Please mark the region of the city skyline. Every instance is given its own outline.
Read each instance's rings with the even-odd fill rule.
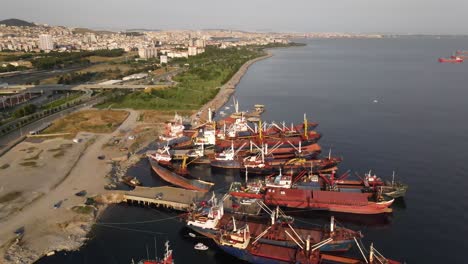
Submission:
[[[459,0],[438,1],[432,0],[427,1],[417,0],[406,2],[402,0],[390,1],[361,0],[334,2],[327,2],[298,0],[293,3],[278,3],[262,0],[251,2],[244,0],[232,2],[222,2],[210,0],[202,0],[197,2],[175,1],[166,3],[147,0],[140,0],[132,2],[103,0],[98,2],[87,0],[66,3],[56,0],[33,1],[29,0],[5,2],[0,11],[0,19],[16,18],[42,24],[58,25],[99,29],[121,30],[138,28],[155,29],[228,29],[269,32],[344,32],[400,34],[468,34],[464,26],[468,21],[463,11],[468,8],[468,2]],[[441,11],[450,7],[456,7],[447,12]]]

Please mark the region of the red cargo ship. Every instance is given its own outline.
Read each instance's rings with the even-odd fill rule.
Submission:
[[[453,56],[450,58],[440,58],[437,60],[441,63],[462,63],[463,61],[463,59],[457,56]]]
[[[333,255],[328,253],[324,253],[320,250],[334,240],[331,238],[320,240],[316,240],[309,236],[305,238],[298,235],[294,229],[275,230],[271,228],[267,228],[258,236],[253,236],[248,225],[241,228],[226,229],[221,232],[214,240],[220,249],[233,256],[253,264],[295,264],[300,263],[315,264],[328,263],[359,264],[368,263],[373,264],[380,263],[395,264],[399,262],[386,258],[381,254],[371,245],[369,251],[369,255],[365,254],[364,246],[355,239],[356,244],[357,244],[362,255],[362,258],[356,258],[339,255]],[[282,233],[290,238],[295,243],[295,247],[286,246],[281,244],[271,243],[261,240],[262,238],[276,235]]]
[[[214,183],[204,181],[196,179],[192,179],[184,177],[163,167],[151,158],[149,158],[150,164],[155,173],[159,175],[162,179],[170,183],[175,185],[186,189],[199,191],[206,192],[210,190]]]
[[[298,189],[276,188],[268,188],[264,196],[264,200],[265,204],[275,206],[280,206],[292,208],[310,209],[359,214],[374,214],[389,213],[393,210],[390,207],[394,200],[386,196],[380,196],[380,198],[373,202],[367,193],[342,192],[332,191],[312,190]]]

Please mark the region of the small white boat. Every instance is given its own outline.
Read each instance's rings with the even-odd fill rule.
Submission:
[[[220,111],[220,115],[223,116],[227,115],[226,114],[224,111]]]
[[[195,245],[194,248],[194,249],[199,250],[203,250],[203,251],[208,249],[208,246],[207,246],[202,243],[199,243]]]
[[[373,103],[378,103],[378,101],[379,100],[375,99],[374,98]]]
[[[231,107],[228,106],[224,107],[224,109],[229,110],[230,108]]]
[[[51,256],[55,255],[55,251],[51,251],[47,253],[46,256]]]
[[[188,235],[191,237],[193,237],[193,238],[197,236],[195,234],[190,232]]]
[[[258,200],[256,199],[241,199],[240,202],[240,204],[246,205],[250,205],[256,202]]]

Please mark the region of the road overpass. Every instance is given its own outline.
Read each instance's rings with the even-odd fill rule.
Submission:
[[[16,94],[24,92],[39,93],[47,91],[71,91],[75,90],[79,91],[94,90],[111,90],[115,89],[122,90],[129,90],[134,91],[143,90],[149,87],[154,88],[171,86],[168,84],[148,85],[126,84],[113,84],[109,85],[91,84],[82,84],[80,85],[10,85],[0,89],[0,94]]]

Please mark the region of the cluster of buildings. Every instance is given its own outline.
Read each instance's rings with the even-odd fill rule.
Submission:
[[[203,31],[183,30],[160,31],[128,32],[116,32],[94,31],[83,29],[58,26],[38,25],[31,27],[10,26],[0,25],[0,51],[5,50],[35,52],[56,50],[61,51],[88,50],[113,49],[122,49],[126,51],[138,50],[141,58],[152,58],[158,56],[158,50],[172,49],[174,52],[168,52],[167,57],[191,56],[202,53],[207,45],[216,45],[221,46],[224,42],[226,46],[230,46],[256,44],[260,45],[270,43],[276,39],[280,39],[284,40],[283,34],[273,33],[269,34],[261,33],[255,33],[227,30],[207,30]],[[184,48],[187,53],[179,52],[175,52]]]
[[[30,27],[0,25],[0,51],[7,50],[14,51],[39,52],[60,51],[58,52],[88,51],[107,49],[122,49],[126,51],[138,51],[139,59],[148,59],[157,58],[162,63],[167,63],[170,58],[186,58],[203,53],[208,45],[224,48],[251,45],[265,45],[271,43],[287,43],[290,36],[279,33],[265,33],[224,30],[206,30],[202,31],[184,30],[158,31],[118,32],[95,31],[84,29],[57,26],[37,25]]]

